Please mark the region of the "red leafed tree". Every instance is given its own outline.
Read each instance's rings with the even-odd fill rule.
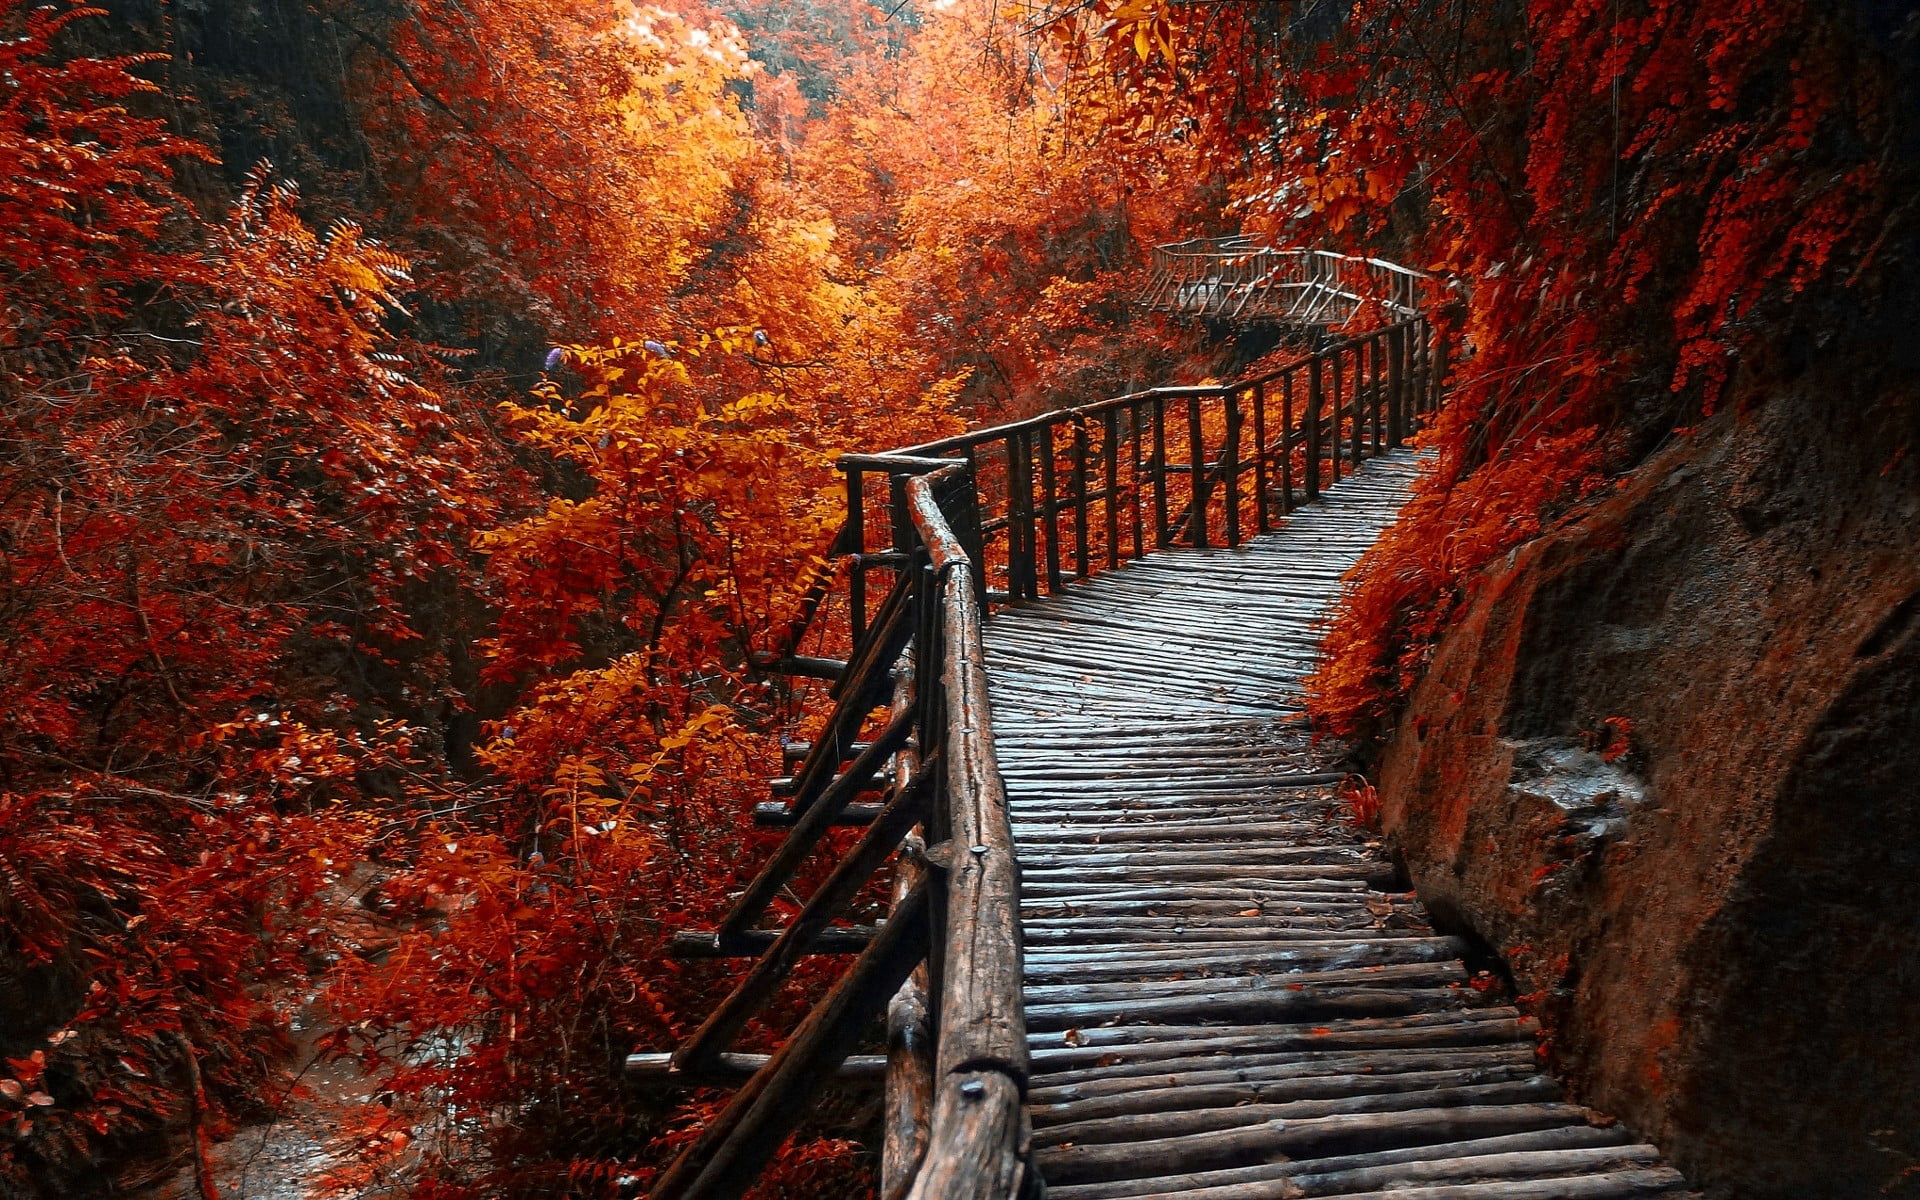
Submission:
[[[1246,229],[1287,241],[1383,251],[1461,281],[1460,305],[1449,318],[1456,346],[1470,351],[1431,445],[1441,454],[1437,477],[1373,557],[1334,635],[1315,703],[1334,730],[1369,729],[1404,688],[1473,569],[1542,527],[1564,505],[1732,396],[1731,382],[1765,376],[1782,348],[1803,345],[1845,305],[1859,310],[1899,275],[1887,238],[1901,228],[1912,180],[1910,36],[1870,7],[1718,0],[1708,3],[1413,4],[1390,0],[1332,7],[1184,5],[1157,0],[1127,0],[1060,17],[1055,29],[1079,62],[1086,102],[1106,107],[1114,134],[1150,144],[1175,137],[1233,178],[1234,208]]]
[[[431,367],[388,331],[409,282],[404,261],[345,225],[317,234],[295,213],[293,193],[257,177],[224,220],[203,223],[172,190],[171,163],[207,154],[139,113],[144,60],[62,52],[68,25],[98,12],[0,4],[0,158],[12,165],[0,183],[0,372],[7,401],[0,411],[0,699],[10,715],[0,735],[0,963],[9,994],[30,998],[0,1029],[10,1067],[0,1073],[0,1177],[10,1194],[100,1183],[103,1147],[183,1124],[204,1135],[265,1095],[285,1022],[260,985],[328,951],[305,905],[364,853],[369,815],[417,763],[424,716],[458,697],[446,678],[445,637],[424,637],[424,611],[461,600],[446,578],[460,569],[469,528],[490,521],[504,478],[473,421],[417,379]]]

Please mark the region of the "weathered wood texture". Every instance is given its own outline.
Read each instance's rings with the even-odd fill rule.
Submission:
[[[849,509],[833,552],[844,557],[851,653],[845,663],[797,655],[801,633],[825,605],[831,576],[821,573],[780,650],[757,659],[764,668],[830,680],[835,709],[816,738],[783,754],[791,769],[753,819],[791,832],[715,929],[681,932],[675,953],[757,960],[676,1053],[635,1055],[628,1071],[659,1086],[745,1081],[735,1099],[655,1182],[654,1200],[737,1197],[827,1079],[885,1076],[884,1200],[993,1200],[1192,1196],[1223,1200],[1307,1196],[1509,1200],[1681,1194],[1682,1182],[1652,1150],[1563,1100],[1533,1061],[1531,1026],[1467,980],[1458,941],[1435,934],[1384,858],[1344,826],[1333,794],[1344,772],[1306,736],[1298,693],[1340,578],[1397,512],[1418,464],[1401,445],[1440,402],[1446,338],[1426,314],[1425,278],[1384,263],[1305,254],[1292,292],[1275,253],[1231,247],[1208,268],[1250,272],[1247,285],[1273,298],[1312,296],[1314,322],[1370,293],[1388,320],[1251,379],[1140,392],[890,453],[842,455]],[[841,982],[770,1059],[733,1053],[733,1044],[805,954],[859,953]],[[773,904],[837,825],[865,830],[784,928],[763,928]],[[843,926],[853,900],[889,861],[897,862],[896,912],[881,926]],[[849,1058],[885,1009],[888,1055]],[[868,572],[892,576],[870,607]]]
[[[1240,549],[1176,548],[994,616],[985,635],[996,739],[1021,867],[1031,1146],[1051,1200],[1244,1200],[1392,1195],[1410,1200],[1505,1200],[1685,1195],[1685,1183],[1646,1145],[1561,1098],[1534,1060],[1532,1026],[1470,985],[1458,942],[1435,935],[1413,897],[1391,889],[1391,866],[1343,821],[1330,749],[1312,745],[1300,713],[1299,684],[1316,660],[1318,628],[1345,572],[1398,510],[1417,465],[1409,452],[1374,459]],[[1342,438],[1361,450],[1358,422]]]

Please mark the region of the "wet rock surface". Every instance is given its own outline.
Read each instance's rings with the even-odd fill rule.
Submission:
[[[1920,398],[1854,393],[1850,378],[1804,379],[1750,413],[1718,417],[1561,528],[1523,547],[1482,577],[1465,617],[1443,643],[1379,767],[1385,830],[1439,921],[1484,940],[1507,961],[1551,1033],[1550,1051],[1580,1099],[1617,1114],[1655,1141],[1712,1195],[1754,1200],[1920,1196],[1920,731],[1920,463],[1898,448],[1915,444]]]

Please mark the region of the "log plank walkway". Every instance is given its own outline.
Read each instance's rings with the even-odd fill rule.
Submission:
[[[1335,754],[1310,742],[1298,697],[1341,576],[1395,515],[1416,469],[1411,452],[1379,457],[1273,532],[1236,549],[1170,549],[1050,597],[1001,610],[986,625],[994,729],[1020,866],[1033,1151],[1050,1200],[1241,1200],[1392,1195],[1400,1200],[1583,1200],[1687,1194],[1682,1178],[1622,1127],[1561,1099],[1555,1083],[1537,1068],[1530,1024],[1471,986],[1458,941],[1435,934],[1413,896],[1394,889],[1392,866],[1342,820]]]
[[[654,1180],[650,1200],[738,1200],[830,1079],[885,1078],[882,1200],[1359,1200],[1598,1200],[1688,1196],[1684,1179],[1624,1127],[1567,1101],[1537,1065],[1532,1024],[1467,973],[1468,946],[1435,930],[1386,857],[1344,821],[1339,755],[1309,738],[1300,692],[1343,575],[1398,513],[1419,466],[1407,444],[1445,401],[1450,354],[1440,282],[1388,262],[1226,243],[1189,243],[1156,250],[1157,303],[1245,283],[1248,295],[1310,294],[1328,302],[1282,320],[1320,334],[1302,356],[1237,381],[1154,388],[886,452],[842,454],[847,516],[783,636],[752,660],[769,672],[831,681],[832,709],[753,819],[789,832],[717,923],[673,936],[677,955],[753,959],[726,999],[671,1051],[632,1054],[628,1072],[651,1087],[738,1085],[732,1099]],[[734,1050],[805,955],[856,955],[771,1056]],[[833,826],[864,827],[804,900],[792,888]],[[800,651],[810,630],[845,621],[845,660]],[[894,900],[884,923],[853,902],[886,872]],[[887,1054],[850,1057],[884,1015]],[[1328,341],[1328,318],[1364,331]]]

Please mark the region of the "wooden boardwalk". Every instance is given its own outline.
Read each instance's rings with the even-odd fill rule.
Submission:
[[[1170,549],[1048,598],[999,611],[985,634],[995,731],[1020,865],[1034,1152],[1050,1200],[1175,1196],[1196,1200],[1393,1195],[1401,1200],[1557,1200],[1686,1194],[1682,1178],[1621,1127],[1560,1099],[1555,1083],[1537,1069],[1532,1032],[1516,1011],[1470,986],[1457,940],[1435,935],[1413,897],[1395,890],[1391,865],[1342,821],[1332,753],[1309,743],[1298,696],[1340,577],[1394,515],[1415,469],[1408,452],[1376,459],[1276,532],[1234,550]]]

